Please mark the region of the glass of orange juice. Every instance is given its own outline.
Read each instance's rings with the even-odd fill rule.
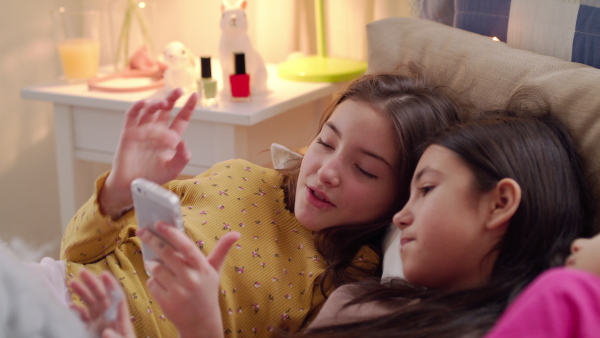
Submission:
[[[74,82],[95,77],[98,73],[100,45],[100,15],[99,11],[94,9],[80,10],[74,10],[63,7],[52,11],[53,19],[55,40],[60,57],[65,78],[69,81]]]

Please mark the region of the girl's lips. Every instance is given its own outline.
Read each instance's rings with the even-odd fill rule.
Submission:
[[[307,186],[306,189],[306,197],[307,201],[313,205],[315,207],[321,209],[335,207],[328,199],[326,195]]]
[[[401,238],[400,243],[401,246],[403,246],[408,243],[414,240],[414,238]]]

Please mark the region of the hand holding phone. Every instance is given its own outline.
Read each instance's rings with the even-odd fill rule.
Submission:
[[[159,220],[176,227],[178,230],[183,231],[183,224],[181,216],[181,207],[179,197],[172,192],[155,183],[142,178],[137,178],[131,184],[131,188],[136,216],[140,228],[145,227],[155,235],[159,237],[168,244],[172,244],[158,233],[155,229],[155,225]],[[142,243],[142,252],[145,262],[156,258],[155,252],[146,244]]]

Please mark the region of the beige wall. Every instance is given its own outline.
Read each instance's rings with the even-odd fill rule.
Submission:
[[[55,161],[54,156],[54,133],[50,104],[21,100],[19,91],[21,87],[31,84],[51,81],[57,74],[57,61],[51,41],[49,11],[54,5],[52,1],[24,0],[26,1],[3,1],[0,13],[0,99],[2,105],[0,112],[0,239],[8,240],[18,235],[37,245],[50,241],[56,241],[60,238]]]

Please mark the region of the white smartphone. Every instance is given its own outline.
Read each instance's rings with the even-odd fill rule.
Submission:
[[[156,221],[163,221],[171,225],[175,226],[178,230],[183,231],[183,224],[181,214],[181,207],[179,197],[172,192],[155,183],[142,178],[137,178],[131,184],[131,189],[135,211],[139,227],[145,227],[163,240],[168,244],[171,245],[166,239],[158,234],[155,228]],[[142,253],[145,261],[155,259],[156,255],[152,249],[142,242]]]

